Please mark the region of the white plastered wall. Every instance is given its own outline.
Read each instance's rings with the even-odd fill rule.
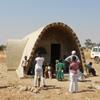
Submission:
[[[19,78],[25,77],[24,76],[24,74],[23,69],[21,65],[23,60],[26,55],[28,59],[29,58],[33,48],[36,42],[36,41],[41,33],[41,32],[43,29],[43,27],[34,32],[28,35],[24,38],[26,40],[27,38],[27,42],[23,52],[22,55],[19,65],[16,71],[18,76],[19,76]]]

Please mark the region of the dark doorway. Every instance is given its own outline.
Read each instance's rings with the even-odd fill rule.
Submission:
[[[51,44],[51,64],[53,67],[53,71],[55,71],[55,66],[54,68],[55,64],[55,61],[60,59],[61,53],[61,45],[59,44]]]

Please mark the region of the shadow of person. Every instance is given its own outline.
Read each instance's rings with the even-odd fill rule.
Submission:
[[[91,80],[78,80],[78,82],[91,82]]]
[[[85,92],[95,92],[95,90],[91,89],[88,89],[84,90],[78,91],[78,93]]]
[[[49,89],[61,89],[61,87],[58,87],[54,85],[46,85],[46,88]]]

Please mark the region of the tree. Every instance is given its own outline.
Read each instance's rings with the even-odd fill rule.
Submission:
[[[100,46],[100,42],[96,45],[99,46]]]
[[[0,51],[4,51],[6,48],[6,46],[4,45],[0,45]]]
[[[86,39],[84,45],[85,43],[85,47],[91,49],[93,47],[93,43],[92,43],[91,39]]]
[[[97,46],[97,43],[92,43],[92,47]]]

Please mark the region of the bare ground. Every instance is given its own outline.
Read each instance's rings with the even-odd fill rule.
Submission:
[[[15,71],[11,71],[7,72],[7,68],[5,62],[5,60],[6,56],[4,54],[0,53],[0,100],[68,100],[66,99],[71,100],[100,100],[100,88],[98,89],[94,86],[97,86],[94,84],[98,84],[99,85],[96,85],[100,87],[100,64],[95,64],[95,62],[94,61],[90,59],[90,53],[89,51],[85,51],[86,62],[91,61],[92,61],[95,68],[98,76],[95,77],[91,76],[87,77],[84,82],[79,82],[79,92],[77,93],[72,94],[68,93],[68,89],[69,84],[68,77],[65,77],[65,80],[61,82],[61,81],[59,82],[55,79],[46,79],[47,88],[46,89],[42,89],[35,93],[33,92],[35,91],[33,87],[33,79],[32,77],[24,79],[19,79],[17,76]],[[33,91],[30,90],[33,88]],[[67,91],[67,94],[64,93],[66,93]]]

